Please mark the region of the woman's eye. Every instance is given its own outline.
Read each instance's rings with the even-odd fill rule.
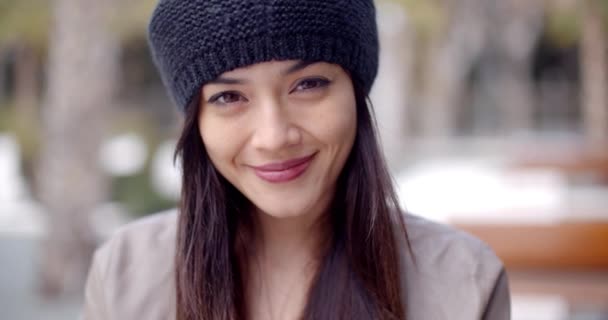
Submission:
[[[297,86],[294,91],[305,90],[309,90],[324,87],[328,85],[329,84],[329,80],[320,78],[312,78],[310,79],[306,79],[300,82]]]
[[[222,105],[227,104],[235,103],[244,100],[244,98],[239,93],[233,92],[221,92],[211,97],[208,102],[210,103],[214,103]]]

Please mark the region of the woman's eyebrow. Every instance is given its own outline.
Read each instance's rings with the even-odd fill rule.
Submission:
[[[284,71],[283,70],[283,75],[287,75],[296,72],[305,68],[312,64],[317,63],[317,61],[300,61],[290,67]]]

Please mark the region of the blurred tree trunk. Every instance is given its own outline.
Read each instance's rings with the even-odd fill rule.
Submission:
[[[608,91],[607,58],[606,52],[607,46],[607,38],[606,26],[602,20],[602,16],[598,1],[592,0],[587,0],[582,2],[583,18],[581,52],[580,56],[582,71],[582,94],[583,116],[586,134],[589,142],[593,144],[597,143],[604,144],[608,139],[608,104],[607,89]]]
[[[56,295],[68,292],[80,291],[85,278],[91,254],[96,240],[89,224],[89,214],[106,196],[107,182],[99,168],[97,155],[109,109],[111,106],[118,69],[118,43],[108,28],[110,0],[54,0],[54,23],[50,35],[50,42],[46,99],[42,112],[43,130],[42,143],[43,147],[37,173],[38,195],[49,212],[49,232],[41,268],[41,290],[48,295]]]
[[[38,57],[35,50],[26,43],[18,42],[15,46],[15,57],[14,72],[15,76],[14,99],[14,103],[22,118],[35,117],[35,110],[38,103],[39,87],[38,79],[39,71],[39,64]]]
[[[8,46],[0,42],[0,107],[8,100],[7,93],[7,87],[6,89],[8,79],[6,69],[7,65],[8,51]]]
[[[490,94],[497,108],[499,118],[503,119],[501,129],[510,133],[521,130],[528,131],[532,129],[533,123],[534,98],[530,71],[532,67],[533,51],[542,31],[544,7],[543,3],[538,1],[518,0],[504,0],[495,2],[493,7],[492,22],[488,26],[491,30],[488,34],[489,54],[493,56],[494,66],[486,66],[490,74],[482,80],[489,81]]]
[[[456,133],[457,120],[461,98],[467,84],[467,77],[474,63],[479,56],[485,44],[486,20],[488,2],[484,0],[445,1],[445,11],[448,15],[448,20],[443,32],[435,41],[430,50],[431,54],[427,61],[426,73],[427,78],[425,82],[423,96],[421,97],[422,111],[420,124],[421,133],[428,137],[443,138],[448,137]]]
[[[407,135],[408,111],[410,105],[411,69],[414,52],[413,30],[406,12],[401,5],[393,3],[380,3],[378,7],[378,21],[380,44],[380,61],[378,77],[371,93],[371,97],[374,107],[383,149],[388,165],[391,170],[397,171],[403,163],[404,139]]]

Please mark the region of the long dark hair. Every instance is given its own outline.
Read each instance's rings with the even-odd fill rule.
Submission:
[[[357,81],[353,81],[357,112],[357,126],[355,142],[337,182],[337,189],[330,209],[328,244],[321,254],[322,260],[308,294],[308,300],[302,319],[405,319],[405,306],[402,299],[399,251],[409,248],[399,248],[397,237],[406,235],[403,219],[387,168],[380,151],[373,114],[365,93]],[[196,96],[188,108],[183,131],[176,148],[176,159],[180,159],[183,171],[182,189],[175,261],[177,320],[228,320],[247,319],[247,307],[244,295],[247,280],[244,275],[247,261],[242,258],[249,244],[247,230],[253,231],[252,204],[215,169],[208,157],[199,133],[198,116],[200,109],[200,96]]]

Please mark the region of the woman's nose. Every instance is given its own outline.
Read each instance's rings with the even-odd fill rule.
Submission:
[[[294,123],[287,106],[282,104],[277,99],[268,100],[255,110],[256,115],[253,119],[254,133],[251,142],[256,149],[268,151],[277,151],[300,143],[301,137],[300,131]]]

